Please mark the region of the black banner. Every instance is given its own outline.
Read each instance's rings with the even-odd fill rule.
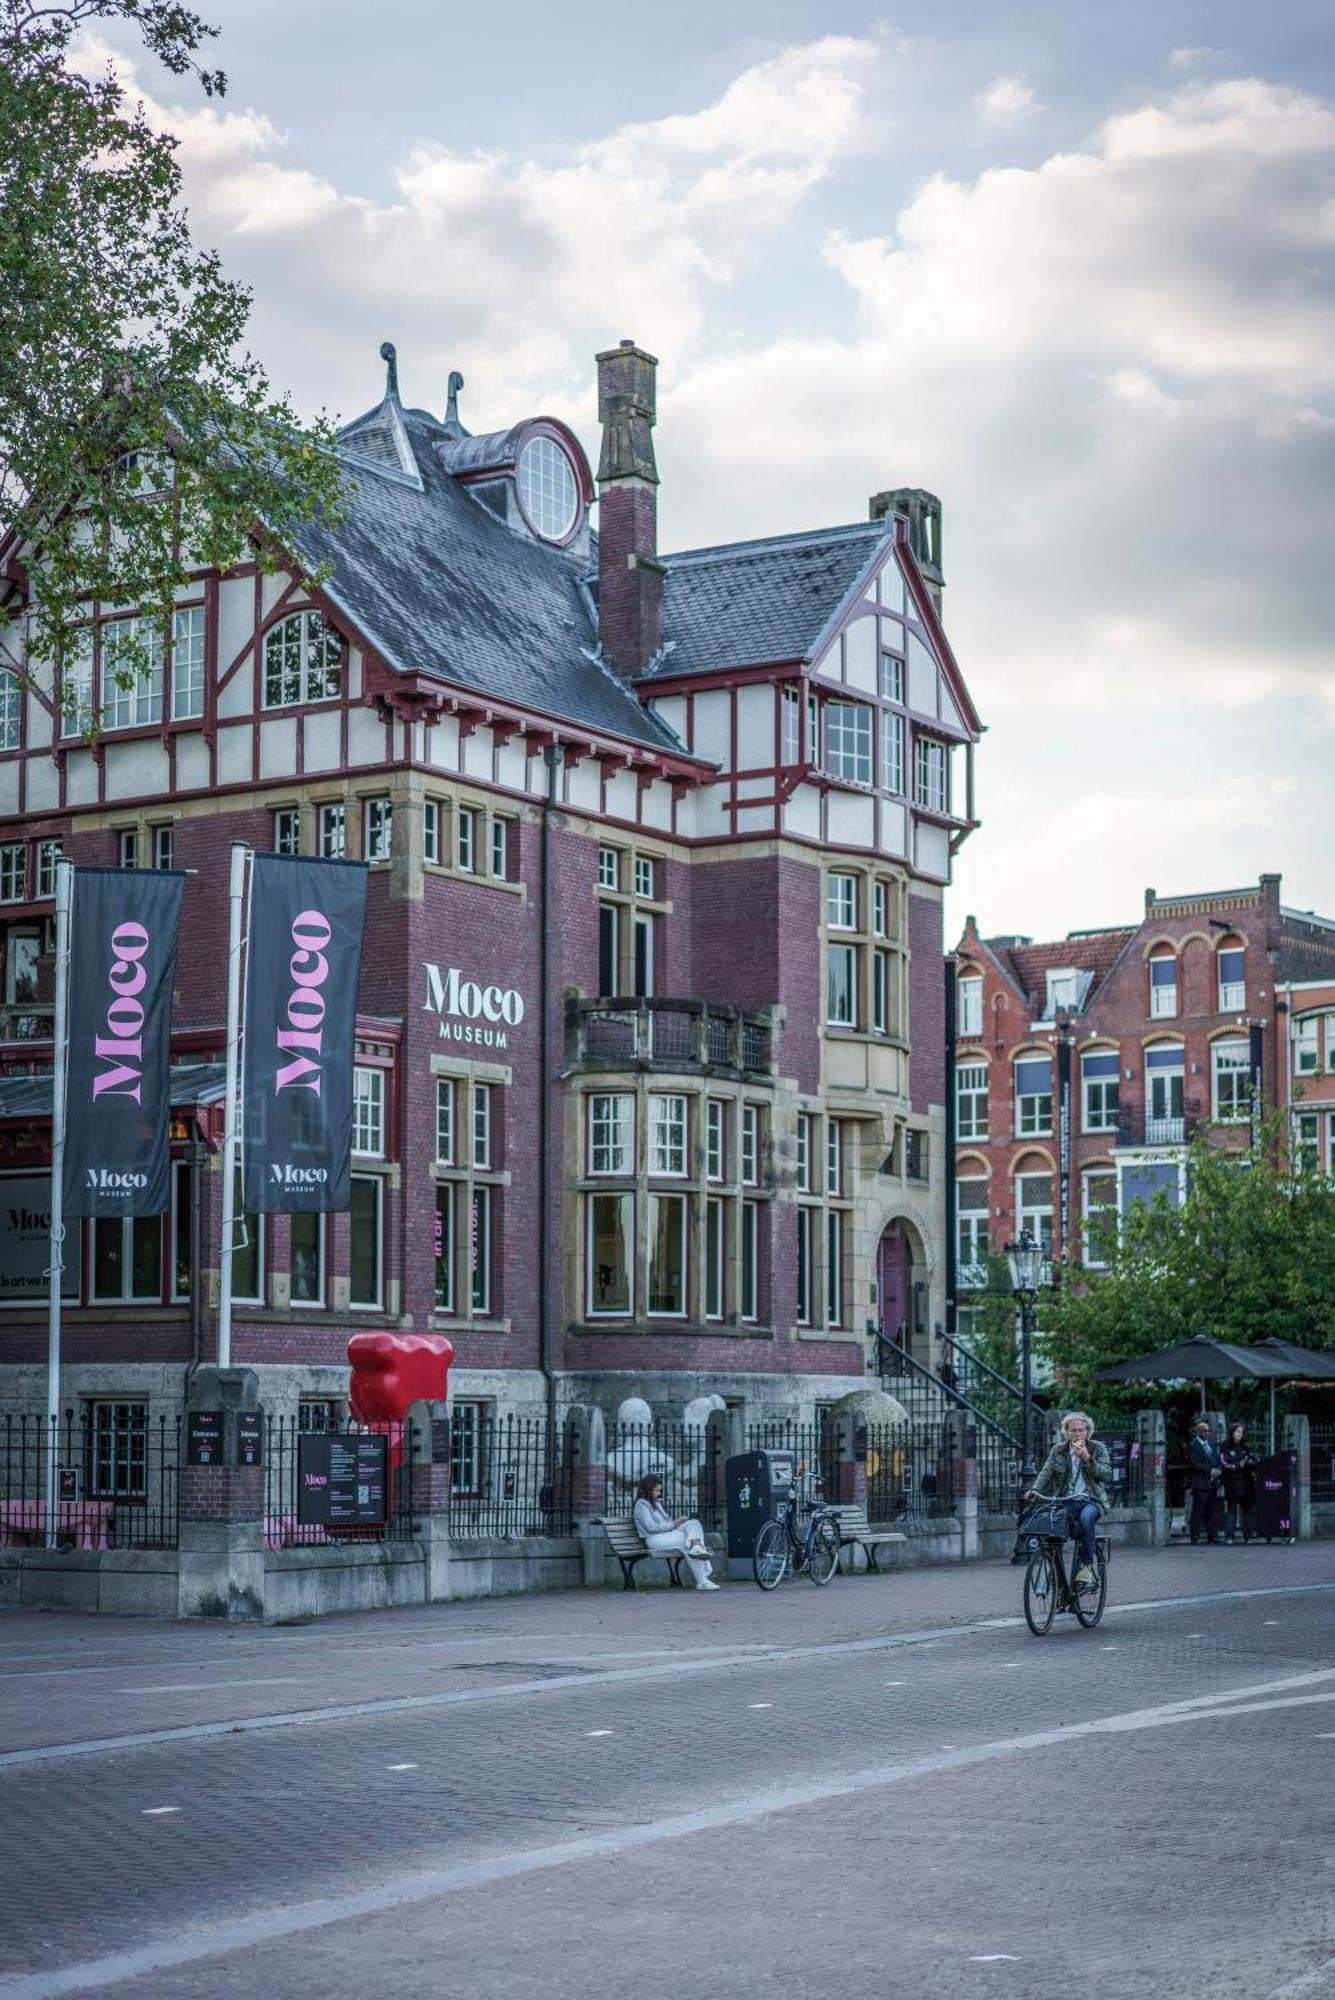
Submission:
[[[171,1013],[184,876],[177,872],[78,868],[74,871],[70,917],[66,1122],[63,1189],[65,1216],[161,1216],[170,1206],[169,1118]]]
[[[351,1203],[350,1174],[356,1011],[368,874],[366,864],[282,857],[268,853],[254,855],[251,881],[242,1082],[243,1206],[248,1213],[347,1211]]]

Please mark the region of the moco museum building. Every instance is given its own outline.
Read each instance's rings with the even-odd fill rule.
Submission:
[[[27,688],[0,665],[0,1400],[40,1405],[45,1344],[54,863],[186,870],[173,1035],[173,1204],[162,1217],[73,1223],[66,1249],[65,1402],[173,1407],[191,1361],[214,1353],[218,1284],[229,848],[364,859],[371,873],[359,1005],[351,1212],[239,1218],[235,1240],[232,1358],[259,1370],[265,1405],[319,1424],[343,1402],[348,1335],[369,1328],[448,1331],[456,1351],[452,1392],[509,1413],[641,1393],[665,1416],[705,1389],[745,1403],[749,1415],[803,1414],[865,1382],[877,1328],[926,1356],[944,1309],[945,1056],[941,900],[954,849],[970,828],[976,716],[940,625],[939,507],[921,491],[878,494],[867,522],[667,556],[656,547],[655,360],[626,341],[597,360],[602,444],[596,476],[567,426],[544,416],[474,436],[458,421],[456,377],[444,419],[400,402],[392,349],[384,400],[340,433],[347,515],[301,552],[319,587],[251,566],[195,576],[131,691],[111,671],[122,613],[91,606],[68,690]],[[25,551],[0,549],[2,587],[21,610]]]

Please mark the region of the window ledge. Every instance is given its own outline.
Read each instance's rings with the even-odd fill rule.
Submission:
[[[721,1321],[698,1321],[686,1319],[612,1319],[608,1318],[567,1323],[566,1332],[571,1337],[611,1335],[634,1338],[684,1337],[697,1341],[724,1339],[763,1340],[772,1341],[776,1338],[773,1326],[755,1322]]]

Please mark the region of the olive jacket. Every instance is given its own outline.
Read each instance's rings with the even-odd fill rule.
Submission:
[[[1050,1451],[1034,1484],[1034,1491],[1042,1495],[1058,1498],[1070,1497],[1075,1463],[1068,1444],[1064,1439]],[[1088,1496],[1106,1512],[1110,1505],[1108,1490],[1111,1479],[1111,1464],[1107,1448],[1098,1439],[1089,1442],[1089,1461],[1082,1467]]]

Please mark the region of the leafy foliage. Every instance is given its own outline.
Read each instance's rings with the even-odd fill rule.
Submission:
[[[1245,1345],[1272,1337],[1311,1347],[1335,1347],[1335,1184],[1292,1157],[1283,1116],[1273,1114],[1259,1122],[1255,1146],[1246,1154],[1204,1138],[1189,1147],[1185,1203],[1176,1211],[1161,1197],[1104,1225],[1106,1269],[1078,1272],[1053,1298],[1042,1317],[1044,1349],[1076,1396],[1089,1395],[1105,1411],[1111,1403],[1110,1385],[1096,1384],[1097,1371],[1132,1355],[1204,1334]],[[1123,1399],[1128,1408],[1145,1396],[1134,1384]]]
[[[150,620],[167,620],[175,590],[194,567],[225,567],[251,553],[271,568],[304,521],[337,513],[338,471],[327,421],[303,429],[286,398],[276,399],[258,362],[243,347],[250,293],[225,277],[216,255],[191,242],[174,142],[128,105],[113,70],[88,78],[70,66],[70,42],[81,27],[115,18],[132,23],[171,72],[194,74],[210,95],[226,87],[221,72],[204,69],[198,53],[215,31],[187,9],[163,0],[81,0],[60,9],[29,0],[0,0],[0,489],[0,522],[35,552],[28,564],[28,673],[55,685],[68,712],[75,698],[59,674],[71,631],[91,605],[141,607]],[[144,641],[133,638],[117,652],[117,679],[128,686],[147,661]]]

